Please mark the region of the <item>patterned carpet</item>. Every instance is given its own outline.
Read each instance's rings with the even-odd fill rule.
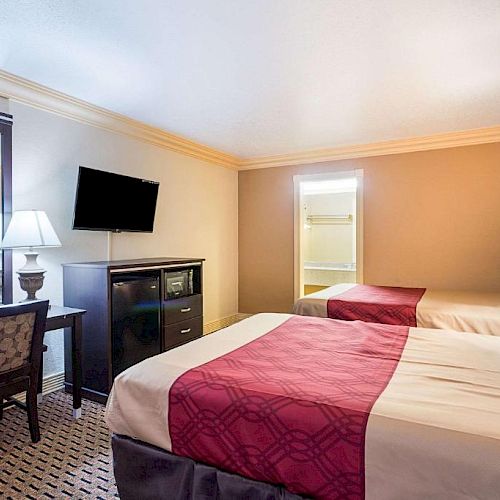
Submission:
[[[113,475],[110,439],[104,420],[104,406],[85,400],[82,405],[82,419],[73,420],[71,397],[60,391],[44,397],[43,403],[39,407],[41,441],[35,445],[31,442],[27,422],[26,412],[17,408],[5,409],[3,419],[0,423],[0,498],[13,499],[73,498],[78,499],[109,499],[118,497]]]

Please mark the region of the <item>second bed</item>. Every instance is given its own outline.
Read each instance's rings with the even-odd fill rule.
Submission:
[[[450,330],[500,336],[500,293],[487,293],[456,291],[444,291],[350,284],[338,284],[301,298],[295,303],[293,312],[299,315],[348,320],[358,320],[392,324],[400,324],[417,327]]]

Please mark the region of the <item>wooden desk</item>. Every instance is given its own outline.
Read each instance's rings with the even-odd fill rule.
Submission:
[[[47,316],[45,331],[55,330],[65,328],[71,329],[71,362],[72,381],[73,405],[73,417],[77,418],[81,417],[81,390],[82,380],[81,357],[82,335],[82,317],[86,312],[85,310],[51,305],[48,311]],[[41,392],[41,383],[39,389]]]

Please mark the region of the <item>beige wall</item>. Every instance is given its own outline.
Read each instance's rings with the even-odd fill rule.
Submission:
[[[500,290],[500,143],[343,161],[320,164],[241,171],[239,177],[239,312],[290,311],[293,303],[293,175],[357,169],[364,169],[364,270],[365,284],[421,286],[438,289]]]
[[[82,165],[160,181],[160,186],[154,234],[125,233],[113,235],[113,259],[165,256],[203,257],[207,259],[204,269],[205,286],[204,309],[205,323],[237,314],[237,172],[176,153],[120,135],[16,103],[10,103],[10,111],[14,117],[13,146],[13,209],[38,208],[46,211],[62,243],[62,248],[41,249],[39,261],[48,270],[40,298],[49,298],[54,304],[62,304],[62,262],[104,260],[107,256],[107,232],[75,231],[71,230],[78,166]],[[62,371],[62,335],[58,332],[49,332],[46,337],[49,349],[45,357],[46,374]],[[14,269],[21,267],[24,258],[21,252],[15,252]],[[23,296],[15,278],[15,299]]]

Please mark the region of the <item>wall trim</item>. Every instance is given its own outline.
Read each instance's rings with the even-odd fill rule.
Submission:
[[[246,319],[254,315],[254,313],[238,313],[237,316],[238,319],[236,320],[240,321],[244,319]]]
[[[209,334],[221,329],[232,325],[249,316],[247,315],[239,313],[226,317],[204,324],[203,333],[205,335]]]
[[[242,158],[210,147],[100,107],[7,72],[0,69],[0,96],[24,104],[115,133],[122,134],[153,145],[214,164],[235,170],[245,170],[326,162],[332,161],[448,148],[489,143],[500,142],[500,125],[497,126],[371,143],[302,151],[288,154]]]
[[[44,377],[42,385],[42,393],[45,395],[56,391],[64,388],[64,384],[65,376],[64,372],[60,372]]]
[[[114,112],[105,109],[4,71],[0,69],[0,95],[13,101],[46,111],[80,122],[113,132],[122,134],[151,144],[214,164],[237,170],[240,159],[232,155],[201,144]]]
[[[42,387],[42,395],[46,395],[53,392],[60,390],[64,388],[64,382],[65,376],[64,372],[52,374],[43,378]],[[26,403],[26,391],[13,396],[13,398],[23,403]]]
[[[295,153],[279,155],[256,157],[242,160],[239,164],[239,170],[246,170],[317,163],[339,160],[396,154],[482,144],[500,142],[500,126],[483,128],[402,139],[365,144],[304,151]]]

